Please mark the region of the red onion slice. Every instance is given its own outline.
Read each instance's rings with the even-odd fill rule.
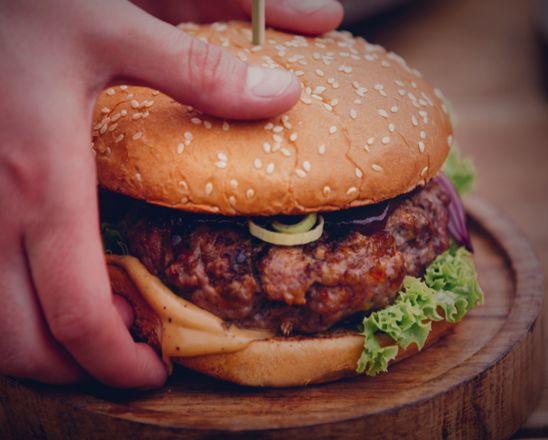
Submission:
[[[444,173],[439,173],[434,179],[434,181],[447,191],[451,199],[448,209],[449,213],[449,222],[448,229],[453,238],[460,244],[466,247],[469,251],[473,252],[473,246],[471,242],[470,235],[466,223],[466,216],[464,206],[461,198],[456,189],[448,177]]]

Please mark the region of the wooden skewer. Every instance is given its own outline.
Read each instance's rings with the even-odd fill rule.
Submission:
[[[253,0],[252,16],[253,32],[253,44],[259,46],[264,44],[265,34],[265,0]]]

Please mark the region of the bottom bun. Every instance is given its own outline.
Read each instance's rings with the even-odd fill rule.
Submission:
[[[356,366],[363,348],[363,336],[355,332],[338,330],[312,336],[279,337],[251,342],[246,348],[236,352],[172,359],[173,361],[191,369],[219,379],[247,386],[272,387],[288,387],[327,382],[356,375]],[[132,330],[136,336],[161,352],[161,321],[140,295],[138,290],[122,268],[110,264],[108,268],[113,292],[127,299],[134,308],[135,318]],[[454,325],[444,321],[432,322],[432,329],[425,343],[425,348],[433,344],[449,332]],[[400,349],[397,357],[392,363],[400,361],[418,352],[417,348],[413,345],[405,349]],[[389,345],[395,343],[388,337],[383,337],[380,345]]]

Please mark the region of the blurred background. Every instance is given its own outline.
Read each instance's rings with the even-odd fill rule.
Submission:
[[[456,116],[456,138],[462,150],[474,159],[477,170],[476,193],[497,204],[522,230],[532,243],[543,265],[545,277],[548,272],[548,92],[547,48],[548,34],[548,0],[343,0],[348,14],[343,27],[403,56],[411,66],[419,69],[429,81],[441,89],[451,102]],[[548,350],[546,350],[544,390],[540,405],[523,428],[516,434],[517,438],[548,436]],[[544,303],[544,330],[548,336],[548,301]]]

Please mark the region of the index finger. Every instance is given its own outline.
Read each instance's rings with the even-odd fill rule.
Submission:
[[[46,172],[47,178],[41,185],[47,186],[42,191],[44,197],[33,210],[33,214],[26,226],[25,239],[32,275],[45,316],[53,336],[63,345],[86,371],[105,384],[120,387],[160,387],[166,379],[166,369],[154,351],[147,345],[134,343],[114,305],[99,235],[98,216],[93,161],[87,151],[77,147],[67,149],[62,157],[55,157],[60,166]],[[60,165],[67,162],[71,167]]]

